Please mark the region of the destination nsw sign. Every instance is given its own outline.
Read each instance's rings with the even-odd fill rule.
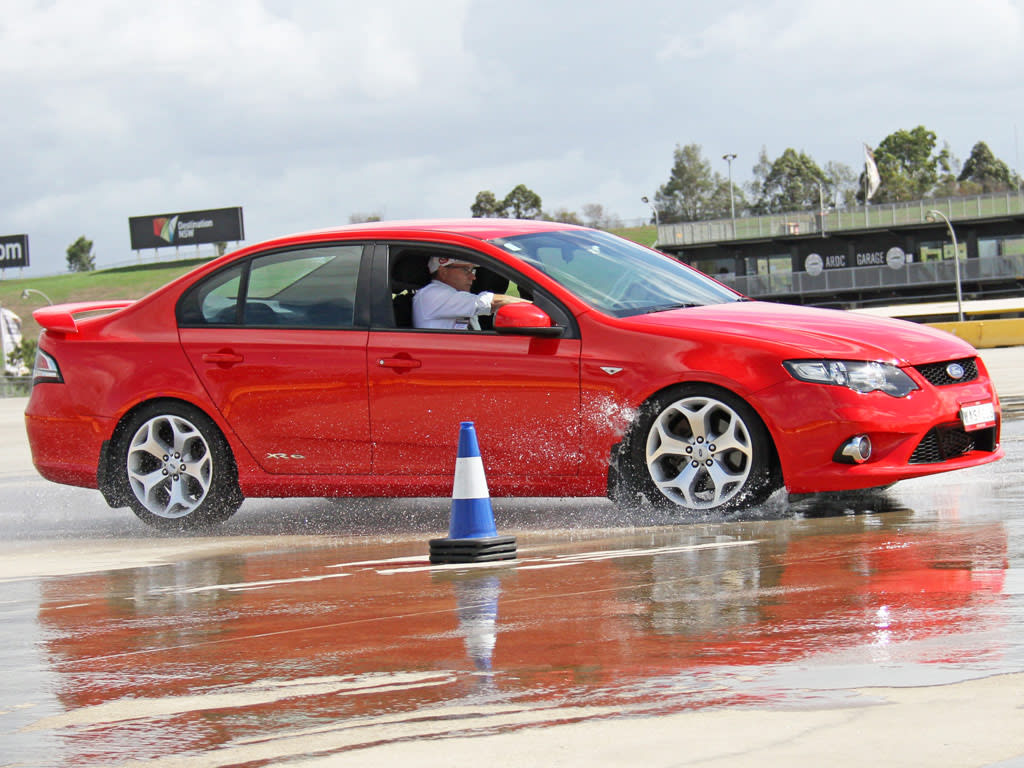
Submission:
[[[131,249],[136,250],[174,246],[207,244],[223,242],[236,242],[244,239],[242,207],[227,208],[133,217],[129,218]]]
[[[19,267],[29,267],[29,248],[27,235],[0,236],[0,268]]]

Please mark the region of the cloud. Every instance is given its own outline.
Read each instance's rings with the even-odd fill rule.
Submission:
[[[355,94],[377,100],[410,93],[428,83],[450,83],[452,78],[430,79],[437,71],[456,72],[463,61],[462,22],[469,0],[439,0],[428,5],[408,0],[369,4],[351,2],[299,3],[275,10],[259,0],[220,0],[216,3],[192,2],[153,4],[126,3],[122,0],[59,0],[46,4],[16,0],[6,10],[7,17],[18,22],[5,25],[0,48],[0,74],[38,85],[52,85],[69,90],[83,86],[104,88],[110,80],[137,77],[158,82],[172,80],[181,84],[177,92],[152,90],[152,99],[187,97],[189,89],[217,89],[227,97],[244,92],[250,100],[270,102],[285,93],[321,95]]]
[[[843,88],[843,81],[856,80],[860,73],[884,71],[914,77],[928,66],[933,74],[983,69],[1005,58],[1005,52],[1018,50],[1024,40],[1024,13],[1014,0],[973,0],[969,6],[958,0],[864,0],[854,5],[840,0],[782,0],[736,7],[700,26],[669,35],[656,53],[662,62],[714,59],[727,68],[736,60],[748,67],[752,62],[771,71],[786,71],[794,80],[819,79],[825,75],[843,78],[834,82],[835,88]],[[1003,73],[995,70],[989,75],[999,78]],[[750,76],[758,80],[758,73],[750,71]]]
[[[127,220],[132,215],[242,205],[249,242],[285,232],[344,223],[353,211],[403,217],[466,215],[478,190],[503,194],[520,182],[540,193],[548,210],[597,203],[626,219],[650,215],[639,199],[667,180],[674,144],[699,143],[711,159],[736,151],[735,175],[739,184],[763,145],[774,158],[788,146],[807,150],[818,162],[859,162],[861,141],[876,142],[892,131],[924,124],[963,157],[980,138],[1012,164],[1015,123],[1021,120],[1022,14],[1018,0],[865,1],[855,5],[828,0],[720,0],[713,4],[684,0],[593,1],[585,5],[536,0],[502,4],[481,0],[376,0],[229,0],[154,4],[117,0],[8,0],[0,33],[0,96],[7,118],[0,122],[6,183],[0,186],[0,229],[30,235],[33,264],[54,271],[64,268],[63,250],[81,233],[95,240],[101,262],[129,259]]]

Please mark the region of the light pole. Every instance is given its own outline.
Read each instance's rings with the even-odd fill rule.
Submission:
[[[643,196],[641,199],[644,203],[648,204],[652,211],[654,218],[656,227],[655,240],[651,247],[657,248],[658,242],[660,226],[660,222],[657,209],[647,196]]]
[[[34,293],[39,295],[45,299],[49,305],[53,305],[52,301],[46,294],[39,290],[30,288],[26,288],[22,290],[21,299],[28,299],[30,294]]]
[[[732,238],[736,239],[735,209],[734,194],[734,190],[732,178],[731,167],[732,161],[738,156],[734,153],[729,153],[722,155],[723,159],[727,161],[730,193],[730,206],[731,216]]]
[[[652,211],[656,226],[660,226],[659,217],[657,209],[647,196],[643,196],[641,199],[642,203],[648,204]]]
[[[962,309],[962,295],[958,245],[954,229],[949,219],[944,214],[937,210],[932,209],[928,211],[925,221],[934,222],[938,219],[942,219],[945,223],[949,232],[952,241],[954,253],[954,261],[956,288],[958,321],[963,323],[964,317]]]
[[[819,197],[819,216],[820,232],[823,238],[826,234],[825,229],[825,208],[823,200],[823,185],[818,181]]]

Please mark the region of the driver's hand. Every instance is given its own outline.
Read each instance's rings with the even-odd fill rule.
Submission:
[[[504,294],[494,294],[491,301],[492,310],[496,310],[499,308],[508,304],[517,303],[532,303],[525,299]]]

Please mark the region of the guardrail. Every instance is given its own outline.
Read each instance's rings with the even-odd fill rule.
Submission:
[[[32,380],[30,376],[17,377],[11,376],[0,377],[0,397],[23,397],[28,396],[31,390]]]
[[[932,327],[949,332],[968,342],[977,349],[1014,346],[1019,346],[1024,343],[1024,319],[1016,318],[999,318],[990,320],[978,320],[958,322],[945,322],[927,323]]]
[[[966,197],[931,199],[827,211],[805,211],[768,215],[659,225],[658,230],[658,243],[660,247],[785,236],[791,236],[924,223],[928,211],[934,209],[941,211],[952,221],[1018,214],[1024,214],[1024,193],[1014,192]]]

